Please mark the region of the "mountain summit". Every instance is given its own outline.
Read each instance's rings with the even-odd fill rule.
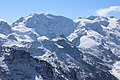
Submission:
[[[43,14],[32,14],[26,17],[21,17],[20,19],[13,23],[13,27],[19,26],[23,26],[25,27],[34,29],[40,36],[45,36],[49,38],[53,38],[55,37],[64,34],[62,35],[68,36],[75,28],[73,20],[70,19],[62,16],[57,16],[49,14],[41,13]]]

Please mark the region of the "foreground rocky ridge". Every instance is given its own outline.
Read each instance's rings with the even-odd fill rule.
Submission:
[[[12,24],[12,26],[3,21],[0,21],[0,43],[1,47],[0,68],[1,74],[0,78],[3,80],[9,79],[12,80],[22,80],[58,80],[92,80],[118,80],[112,74],[112,65],[120,60],[119,56],[120,54],[120,20],[116,18],[109,18],[97,16],[92,16],[85,18],[80,18],[76,20],[72,20],[61,16],[57,16],[49,14],[43,14],[32,14],[28,16],[24,17],[22,17],[18,20]]]
[[[0,79],[3,80],[37,80],[67,80],[65,79],[72,80],[102,80],[100,79],[109,80],[117,80],[117,78],[116,78],[108,72],[109,68],[107,66],[103,66],[102,64],[102,68],[106,68],[104,69],[106,70],[98,68],[100,64],[97,64],[97,66],[92,65],[88,64],[81,59],[82,60],[77,61],[76,59],[74,60],[70,58],[71,61],[65,61],[65,59],[61,60],[62,59],[54,59],[54,57],[48,56],[49,58],[53,58],[54,60],[55,61],[50,61],[46,59],[47,60],[42,60],[35,58],[34,58],[28,53],[22,50],[17,50],[7,47],[1,47],[0,56]],[[74,62],[75,60],[76,62],[76,63]],[[54,56],[53,54],[52,56]]]

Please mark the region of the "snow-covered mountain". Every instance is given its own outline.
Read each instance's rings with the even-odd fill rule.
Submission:
[[[115,80],[119,79],[118,73],[119,74],[120,74],[118,70],[119,65],[115,66],[120,60],[120,19],[114,18],[115,17],[106,18],[108,17],[94,16],[90,16],[86,18],[81,18],[74,20],[61,16],[54,16],[56,15],[41,13],[43,14],[32,14],[28,16],[24,17],[22,17],[15,22],[11,25],[7,24],[8,23],[4,21],[0,21],[0,46],[1,44],[0,51],[0,79],[5,80],[60,80]]]
[[[68,36],[71,32],[75,31],[73,30],[75,29],[73,20],[71,20],[71,19],[60,16],[55,16],[50,14],[46,14],[44,13],[42,14],[32,14],[29,16],[25,17],[21,17],[20,19],[13,23],[14,30],[18,29],[19,26],[19,29],[21,25],[21,27],[25,27],[30,28],[34,30],[41,36],[45,36],[49,38],[53,38],[62,34],[65,34],[63,35]]]

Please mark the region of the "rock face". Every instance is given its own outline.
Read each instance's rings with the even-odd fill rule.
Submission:
[[[120,24],[119,19],[112,17],[111,18],[96,16],[92,16],[85,18],[80,18],[76,20],[72,20],[68,18],[66,18],[62,16],[54,16],[56,15],[47,14],[41,13],[43,14],[34,14],[24,17],[22,17],[11,25],[7,24],[7,22],[1,21],[0,22],[0,79],[3,80],[118,80],[115,71],[114,67],[116,67],[115,64],[116,63],[120,61],[119,55],[120,57]],[[117,65],[118,69],[119,65]]]
[[[0,68],[0,79],[3,80],[37,80],[35,79],[39,80],[37,79],[42,80],[42,79],[45,80],[53,80],[54,76],[53,78],[54,75],[53,74],[53,68],[48,62],[40,60],[39,62],[37,59],[36,59],[30,56],[30,54],[24,51],[20,50],[15,50],[11,48],[5,47],[3,48],[2,46],[2,51],[0,53],[0,59],[1,57],[0,63],[1,61]]]
[[[12,30],[10,26],[8,26],[10,25],[6,23],[8,22],[0,21],[0,34],[8,35],[8,34],[12,33]]]

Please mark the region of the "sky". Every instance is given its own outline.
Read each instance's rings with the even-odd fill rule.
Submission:
[[[77,19],[79,17],[86,17],[91,15],[106,16],[114,16],[118,18],[120,18],[120,0],[0,0],[0,19],[4,19],[5,20],[9,23],[11,23],[17,20],[21,17],[29,15],[33,13],[48,13],[56,15],[60,15],[73,19]]]

